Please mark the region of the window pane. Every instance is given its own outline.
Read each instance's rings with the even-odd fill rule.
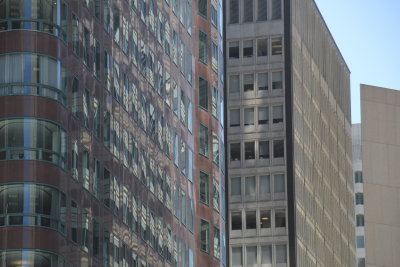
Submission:
[[[198,0],[198,5],[199,13],[203,16],[207,17],[207,2],[209,1],[205,0]]]
[[[230,157],[231,161],[239,161],[241,160],[240,151],[240,143],[234,143],[230,144]]]
[[[269,116],[268,116],[269,111],[268,107],[259,107],[258,110],[258,124],[260,125],[264,125],[268,124],[269,120]]]
[[[276,209],[275,212],[275,226],[276,228],[281,227],[286,227],[286,214],[284,209]]]
[[[253,17],[254,1],[252,0],[243,0],[243,22],[251,22],[253,21]]]
[[[214,247],[214,256],[219,259],[220,257],[220,230],[216,227],[214,227],[214,241],[213,239]]]
[[[268,14],[268,10],[267,5],[268,7],[268,1],[266,0],[258,0],[257,15],[257,20],[260,21],[266,21],[267,19]]]
[[[205,109],[208,110],[208,81],[200,77],[199,78],[199,105],[200,107]]]
[[[232,263],[234,267],[238,266],[242,266],[243,265],[242,254],[242,247],[235,247],[233,248],[232,249]]]
[[[258,90],[263,91],[268,90],[268,74],[266,73],[258,73],[257,76],[257,82]]]
[[[260,176],[259,179],[259,186],[260,194],[266,194],[270,193],[270,176],[268,175],[264,175],[266,176]]]
[[[273,72],[272,75],[272,88],[273,90],[278,89],[282,89],[283,87],[282,72],[280,71],[278,72]]]
[[[256,188],[256,181],[255,176],[250,176],[252,177],[246,177],[245,180],[245,195],[248,196],[255,196]]]
[[[200,201],[208,205],[209,203],[209,175],[203,172],[200,172]]]
[[[239,93],[240,89],[240,76],[238,75],[230,75],[229,78],[229,91],[231,94],[234,93]]]
[[[208,45],[207,34],[201,31],[199,31],[199,61],[204,62],[202,63],[208,64]]]
[[[247,41],[243,41],[243,57],[252,57],[253,55],[253,40],[245,40]]]
[[[270,246],[262,246],[261,249],[261,264],[272,264],[272,247]]]
[[[356,215],[356,225],[357,227],[364,226],[364,215],[360,214],[358,215]]]
[[[357,236],[357,248],[365,248],[364,240],[364,236]]]
[[[213,87],[212,90],[212,115],[216,118],[218,118],[218,89],[215,87]]]
[[[277,106],[273,106],[273,122],[274,124],[278,123],[282,123],[283,121],[283,106],[281,105]]]
[[[254,89],[254,75],[252,74],[245,74],[244,77],[243,86],[244,92],[253,91]]]
[[[281,12],[282,14],[281,7],[281,0],[272,0],[272,20],[282,19],[281,18]]]
[[[269,141],[259,141],[259,159],[269,159]]]
[[[253,141],[251,142],[245,142],[245,160],[250,160],[255,159],[255,142]]]
[[[219,140],[217,135],[214,131],[213,133],[212,146],[213,162],[215,162],[218,166],[219,164]]]
[[[231,216],[232,230],[242,230],[242,222],[241,213],[240,211],[238,212],[232,212]]]
[[[201,219],[200,222],[200,248],[202,251],[209,252],[209,247],[210,239],[209,241],[210,235],[210,226],[209,222],[206,221]]]
[[[234,59],[238,59],[239,57],[239,41],[235,41],[233,42],[229,42],[229,58]]]
[[[276,37],[278,38],[272,38],[271,41],[271,54],[274,55],[282,55],[282,38],[280,37]]]
[[[261,57],[264,56],[268,56],[268,39],[266,38],[264,39],[258,39],[257,42],[257,56]]]
[[[278,175],[274,175],[274,192],[277,193],[281,193],[285,192],[285,181],[283,173]]]
[[[284,156],[284,141],[282,140],[274,140],[273,143],[274,158],[283,158]]]
[[[276,248],[276,263],[287,263],[287,258],[286,245],[277,245]]]
[[[356,171],[355,174],[355,183],[361,183],[363,182],[363,178],[362,173],[361,171]]]
[[[200,123],[199,130],[199,153],[204,156],[208,158],[209,156],[209,149],[208,132],[208,128],[205,126],[201,124]]]
[[[269,210],[261,210],[260,213],[260,228],[271,228],[271,211]]]
[[[233,177],[235,178],[231,178],[231,195],[234,196],[240,196],[241,194],[241,177]]]
[[[254,125],[254,108],[245,108],[244,111],[244,124],[245,126]]]
[[[364,204],[363,193],[356,193],[356,205],[362,205]]]
[[[246,259],[247,266],[254,265],[258,264],[257,263],[257,248],[256,246],[252,246],[250,247],[246,247],[246,254],[247,261]]]
[[[256,229],[256,211],[246,211],[246,229]]]
[[[240,109],[231,109],[230,112],[230,126],[232,127],[236,127],[240,126]]]

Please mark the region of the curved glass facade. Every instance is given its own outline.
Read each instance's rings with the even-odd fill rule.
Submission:
[[[67,76],[66,71],[62,66],[60,61],[47,56],[28,53],[23,53],[21,54],[4,54],[0,55],[0,96],[5,95],[39,95],[57,100],[64,104],[66,101]]]
[[[20,1],[12,0],[0,0],[0,31],[9,30],[28,30],[41,31],[58,36],[64,40],[66,40],[66,32],[67,18],[66,16],[67,12],[65,3],[59,0],[18,0]]]
[[[0,252],[0,266],[15,267],[34,267],[38,266],[43,267],[65,267],[66,265],[65,261],[62,257],[57,255],[57,254],[45,251],[27,250],[4,250]]]
[[[41,160],[54,163],[64,168],[65,167],[66,141],[66,133],[61,127],[54,123],[47,121],[34,118],[11,118],[0,121],[0,160]]]
[[[27,183],[24,184],[20,183],[18,184],[6,184],[0,185],[0,226],[26,225],[29,226],[39,226],[51,228],[59,231],[65,234],[66,230],[65,222],[66,218],[66,195],[57,189],[46,185],[33,184]]]

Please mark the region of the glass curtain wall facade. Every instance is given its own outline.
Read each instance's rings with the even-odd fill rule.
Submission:
[[[227,45],[227,82],[229,178],[229,238],[230,266],[354,266],[356,262],[355,227],[351,141],[349,71],[314,1],[306,0],[229,0],[226,9]]]
[[[223,0],[86,0],[26,1],[0,0],[0,130],[0,237],[0,266],[23,266],[112,266],[135,267],[168,266],[184,267],[205,266],[226,266],[225,192],[224,87]]]

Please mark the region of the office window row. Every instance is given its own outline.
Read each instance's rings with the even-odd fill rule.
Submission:
[[[282,17],[282,0],[230,0],[228,10],[229,17],[228,18],[229,24],[260,22],[272,20],[280,20]]]
[[[65,41],[67,40],[67,21],[68,15],[67,10],[67,6],[64,1],[55,1],[54,3],[50,1],[38,1],[34,2],[28,1],[24,1],[20,4],[16,5],[13,0],[0,1],[0,31],[13,30],[26,30],[39,31],[55,35]]]
[[[113,27],[116,28],[114,34],[114,39],[120,46],[122,50],[130,60],[130,65],[137,67],[139,71],[147,80],[151,87],[157,90],[161,96],[164,90],[163,67],[162,62],[166,59],[158,59],[156,55],[139,35],[137,31],[128,23],[128,19],[124,17],[120,18],[120,12],[117,6],[113,5],[112,11],[113,15]],[[116,90],[116,94],[121,86],[112,81],[114,76],[118,76],[118,70],[113,71],[112,56],[106,51],[102,52],[100,44],[92,34],[88,28],[83,25],[75,14],[72,14],[71,24],[72,26],[72,36],[71,40],[73,53],[77,56],[83,58],[83,62],[88,69],[93,71],[94,75],[99,79],[101,78],[101,72],[103,71],[104,84],[107,90]],[[193,74],[192,65],[194,56],[185,45],[181,37],[175,29],[171,29],[168,21],[160,12],[158,18],[158,24],[160,28],[157,32],[157,38],[160,45],[164,47],[166,55],[171,57],[172,61],[177,67],[190,84],[193,80]],[[104,62],[102,71],[101,69],[101,60],[102,56]],[[105,29],[110,29],[108,25]],[[122,24],[122,29],[119,28]]]
[[[137,80],[133,78],[129,78],[126,74],[120,75],[120,69],[118,65],[114,63],[114,72],[113,95],[117,101],[121,104],[122,108],[135,120],[144,131],[149,133],[151,138],[161,147],[162,146],[165,123],[162,112],[155,107],[147,98],[137,84]],[[72,114],[76,117],[83,120],[86,127],[90,130],[90,122],[92,116],[93,120],[95,131],[95,136],[100,137],[101,124],[99,107],[97,98],[92,100],[89,90],[81,88],[79,81],[75,76],[70,83],[71,91],[71,99],[70,103]],[[183,125],[187,126],[188,130],[192,132],[192,121],[193,111],[192,103],[186,95],[183,89],[179,87],[168,71],[163,73],[162,67],[160,69],[162,80],[162,89],[165,83],[165,95],[162,93],[165,103],[173,110],[175,115],[179,118]],[[164,92],[163,88],[160,92]],[[91,107],[93,104],[93,110]]]
[[[277,139],[275,140],[252,140],[241,142],[231,142],[229,146],[230,152],[230,162],[239,162],[243,160],[245,161],[254,160],[268,160],[271,158],[275,159],[284,158],[284,139]]]
[[[230,178],[230,191],[231,201],[241,201],[243,197],[246,199],[254,200],[257,196],[260,199],[270,199],[273,193],[273,199],[277,200],[285,198],[286,184],[285,175],[280,173],[274,174],[268,174],[255,176],[233,177]]]
[[[66,70],[59,60],[47,56],[29,53],[5,54],[0,55],[0,96],[7,95],[35,95],[47,97],[59,101],[65,105],[66,103],[67,77],[67,72]]]
[[[30,183],[0,184],[0,226],[17,225],[40,226],[55,229],[68,236],[71,241],[82,247],[84,251],[89,252],[96,258],[100,259],[101,250],[104,254],[103,258],[108,267],[109,261],[122,262],[132,261],[123,250],[127,251],[129,246],[122,244],[121,239],[104,228],[103,239],[101,239],[101,228],[97,220],[85,209],[79,206],[77,202],[71,199],[55,187]],[[114,182],[114,191],[105,190],[104,201],[105,205],[109,207],[113,206],[119,208],[113,211],[131,231],[139,236],[145,241],[161,256],[171,263],[173,259],[172,254],[173,249],[172,234],[169,226],[164,224],[161,218],[159,218],[124,187],[119,188]],[[105,182],[104,187],[109,186]],[[110,246],[115,248],[110,250]]]
[[[178,214],[184,214],[181,219],[185,219],[184,223],[186,226],[186,216],[191,222],[193,218],[193,200],[188,197],[184,191],[179,188],[174,187],[170,174],[165,171],[143,148],[139,148],[135,139],[130,139],[133,153],[129,155],[127,160],[124,157],[124,164],[128,161],[127,168],[141,181],[143,185],[171,211],[178,209]],[[95,196],[96,198],[103,199],[104,204],[112,210],[117,216],[120,212],[121,202],[127,193],[127,189],[120,181],[117,175],[113,175],[105,166],[102,173],[102,168],[99,160],[92,156],[89,150],[84,146],[80,146],[76,140],[72,140],[71,151],[71,177],[81,183],[83,187]],[[186,145],[178,140],[177,163],[181,173],[185,175],[190,182],[189,187],[193,184],[193,154],[190,149],[186,150]],[[174,193],[180,195],[182,192],[182,202],[173,202]]]
[[[270,229],[280,230],[276,228],[286,228],[286,209],[282,208],[264,208],[266,209],[242,210],[231,210],[231,235],[235,235],[245,233],[249,231],[254,234],[258,231],[262,234],[270,234]],[[263,230],[268,230],[266,232]]]
[[[37,118],[29,117],[24,118],[3,118],[0,122],[0,160],[36,160],[54,163],[62,168],[65,168],[67,160],[66,155],[66,142],[67,138],[66,131],[60,126],[53,122]]]
[[[139,40],[137,31],[131,27],[128,19],[120,15],[120,8],[116,5],[112,5],[107,1],[102,1],[96,0],[95,11],[96,17],[100,19],[100,6],[103,5],[104,27],[107,32],[113,31],[113,37],[122,50],[131,60],[131,64],[140,67],[142,73],[148,80],[152,87],[157,86],[156,82],[156,71],[153,69],[158,65],[154,58],[154,54],[146,45],[143,40]],[[180,69],[190,83],[192,82],[192,68],[193,56],[179,37],[175,30],[171,30],[168,20],[161,12],[155,14],[155,10],[156,3],[151,0],[148,9],[149,11],[150,31],[157,35],[158,42],[165,47],[166,56],[171,54],[171,40],[173,41],[172,48],[172,57],[173,61]],[[46,8],[46,12],[39,14],[37,18],[27,19],[27,21],[20,20],[21,17],[29,17],[32,15],[26,14],[26,9],[21,9],[19,16],[12,15],[19,21],[8,21],[0,23],[0,29],[5,30],[13,28],[18,29],[25,29],[40,30],[61,36],[65,41],[67,36],[68,14],[66,6],[62,0],[49,8],[43,6],[39,7],[32,6],[32,8]],[[100,44],[85,25],[79,19],[76,14],[72,13],[70,22],[71,32],[71,45],[73,53],[77,56],[82,58],[84,63],[88,69],[93,71],[94,75],[99,79],[101,72],[101,49]],[[7,1],[3,1],[0,5],[0,9],[4,9],[4,18],[8,18],[8,12],[10,5]],[[104,71],[104,77],[106,89],[110,83],[107,76],[111,74],[106,68]],[[191,31],[192,23],[191,19],[187,22],[189,34]],[[103,65],[109,68],[110,63],[105,57]],[[188,1],[188,13],[192,14],[191,5]],[[41,22],[41,19],[50,21],[48,25],[46,22]],[[59,13],[61,20],[57,17]],[[144,1],[142,5],[147,5]],[[104,52],[107,57],[108,52]],[[160,28],[156,31],[157,26]]]
[[[135,142],[131,133],[122,128],[121,124],[118,119],[111,114],[108,110],[102,110],[97,99],[92,97],[87,89],[81,91],[78,80],[74,78],[72,84],[72,94],[71,109],[74,116],[82,120],[89,131],[93,129],[93,133],[96,138],[103,139],[104,144],[117,158],[121,159],[126,167],[137,169],[136,161],[133,159],[134,147]],[[138,88],[135,84],[126,80],[124,88],[124,95],[126,95],[124,102],[127,107],[127,111],[143,131],[149,134],[150,139],[165,153],[167,157],[178,160],[181,153],[181,165],[179,161],[175,161],[177,165],[181,167],[182,173],[191,177],[192,173],[187,171],[187,164],[192,164],[191,152],[182,139],[181,143],[182,150],[179,149],[179,136],[174,136],[171,128],[164,118],[162,112],[153,105]],[[193,126],[192,122],[193,110],[192,104],[181,89],[179,95],[177,86],[174,86],[174,111],[183,125],[187,125],[188,130],[192,131]]]
[[[4,266],[22,266],[22,264],[18,265],[18,263],[22,263],[26,266],[37,266],[56,267],[60,267],[60,266],[64,267],[69,266],[73,267],[75,265],[69,265],[66,261],[62,256],[52,252],[43,250],[35,250],[23,249],[25,250],[17,249],[13,249],[11,250],[0,250],[0,263]]]
[[[66,195],[54,187],[30,183],[17,183],[13,184],[0,184],[0,226],[13,226],[17,225],[38,226],[55,229],[65,235],[67,233],[66,229],[67,211]]]
[[[257,92],[257,94],[269,94],[267,93],[275,94],[279,94],[283,88],[283,73],[280,69],[275,71],[267,72],[252,73],[234,74],[229,74],[229,79],[228,90],[230,97],[238,96],[241,93],[246,95],[247,94]]]
[[[279,56],[283,54],[283,42],[281,36],[273,36],[275,37],[265,38],[267,37],[257,39],[230,41],[228,43],[228,52],[229,60],[254,58],[255,57],[259,58],[263,57],[274,56]]]
[[[266,106],[251,107],[237,108],[231,108],[229,111],[229,123],[230,127],[238,127],[257,126],[270,125],[268,124],[277,125],[282,125],[284,121],[284,112],[283,105],[279,104],[278,105]]]
[[[231,257],[232,267],[253,267],[260,266],[264,267],[271,266],[284,266],[288,263],[287,254],[287,244],[274,244],[276,245],[268,244],[264,244],[258,245],[254,244],[254,245],[241,246],[237,247],[231,247]]]

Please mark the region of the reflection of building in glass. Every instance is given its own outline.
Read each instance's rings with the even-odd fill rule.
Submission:
[[[0,266],[135,266],[226,266],[224,118],[223,16],[222,1],[135,0],[129,1],[94,0],[90,1],[54,0],[24,1],[0,0],[0,149]]]

